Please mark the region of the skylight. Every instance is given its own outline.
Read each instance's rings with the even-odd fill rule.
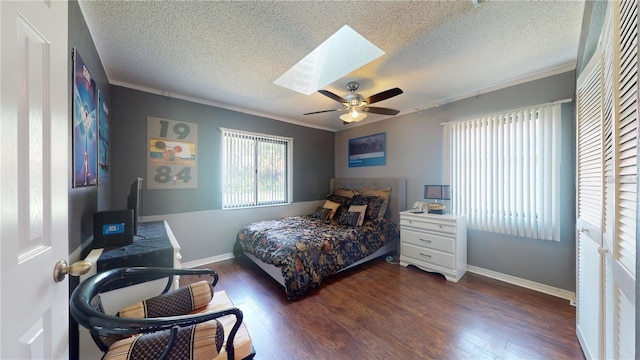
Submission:
[[[345,25],[277,79],[274,84],[308,95],[361,67],[383,55],[383,51],[347,25]]]

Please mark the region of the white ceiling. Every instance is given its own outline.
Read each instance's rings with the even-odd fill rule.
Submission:
[[[350,81],[360,81],[359,93],[366,97],[393,87],[400,87],[405,93],[374,105],[400,110],[400,115],[421,110],[516,83],[574,69],[577,57],[584,1],[484,1],[475,9],[471,0],[447,1],[359,2],[223,2],[81,1],[80,6],[111,84],[138,89],[333,131],[344,129],[338,111],[307,116],[302,113],[339,108],[340,104],[318,93],[305,95],[274,84],[275,80],[343,26],[348,25],[387,54],[323,88],[341,96],[347,95],[346,84]],[[382,115],[370,114],[361,124],[388,118]]]

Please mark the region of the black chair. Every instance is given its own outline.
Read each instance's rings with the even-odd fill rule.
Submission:
[[[242,321],[243,317],[242,311],[234,306],[224,291],[213,291],[219,276],[214,270],[200,269],[139,268],[119,268],[99,273],[82,282],[73,292],[70,299],[70,313],[78,324],[88,329],[97,346],[105,353],[102,359],[193,359],[197,358],[222,360],[251,359],[255,356],[250,337]],[[155,297],[130,305],[114,315],[103,313],[98,295],[105,290],[131,283],[138,283],[167,277],[167,284],[162,293]],[[175,275],[195,275],[212,277],[211,282],[202,281],[169,291]]]

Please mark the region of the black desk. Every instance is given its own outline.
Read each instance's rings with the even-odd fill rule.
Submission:
[[[155,267],[174,268],[174,247],[167,232],[167,228],[164,221],[141,222],[138,233],[145,237],[135,236],[132,244],[115,248],[105,248],[102,252],[97,261],[97,266],[96,270],[98,273],[115,268],[124,267]],[[134,281],[117,282],[112,285],[107,287],[105,291],[111,290],[139,283]]]
[[[140,234],[146,235],[147,239],[137,237],[132,244],[118,248],[95,248],[84,258],[92,263],[92,267],[89,273],[80,276],[80,283],[100,271],[104,271],[112,266],[158,266],[180,268],[181,264],[180,246],[166,221],[141,222]],[[166,281],[163,279],[135,285],[130,288],[115,289],[100,294],[99,299],[101,306],[107,314],[113,315],[125,306],[133,303],[159,294],[166,285]],[[80,328],[80,354],[89,355],[81,358],[101,358],[98,350],[86,329]],[[175,277],[171,288],[176,289],[179,284],[179,277]]]

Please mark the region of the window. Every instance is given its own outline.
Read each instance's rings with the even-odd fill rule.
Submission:
[[[226,209],[291,203],[291,171],[292,147],[293,139],[276,136],[229,129],[222,129],[222,208]]]
[[[465,216],[469,227],[481,230],[537,239],[559,240],[559,217],[560,123],[560,103],[549,105],[542,105],[477,119],[450,123],[448,127],[450,178],[452,194],[452,212]]]

